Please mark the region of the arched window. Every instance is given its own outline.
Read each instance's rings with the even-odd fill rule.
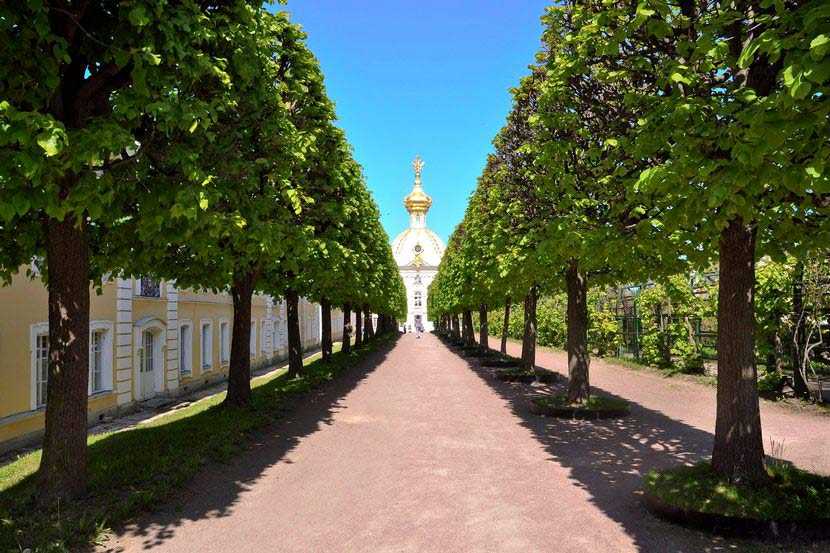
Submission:
[[[422,292],[418,291],[417,291],[415,292],[414,293],[414,307],[421,307],[422,305]]]

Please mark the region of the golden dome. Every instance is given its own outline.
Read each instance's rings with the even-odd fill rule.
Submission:
[[[432,199],[423,190],[421,182],[421,175],[424,164],[420,156],[416,156],[412,164],[415,175],[415,179],[412,192],[404,198],[404,206],[410,214],[417,213],[426,213],[432,205]]]
[[[410,194],[406,196],[403,203],[409,213],[426,213],[432,205],[432,199],[422,189],[420,182],[416,182],[415,186]]]

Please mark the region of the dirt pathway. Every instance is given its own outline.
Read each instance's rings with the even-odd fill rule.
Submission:
[[[377,354],[364,368],[351,371],[298,410],[251,451],[226,466],[215,468],[198,478],[178,502],[123,530],[106,545],[112,551],[228,552],[232,551],[361,552],[536,552],[594,552],[615,551],[693,552],[744,549],[748,544],[725,541],[663,523],[645,512],[638,495],[641,473],[649,468],[696,458],[707,452],[712,435],[693,420],[676,420],[653,405],[637,407],[630,418],[597,423],[547,420],[526,413],[527,386],[496,383],[489,371],[457,356],[431,335],[417,341],[412,334],[403,336],[390,351]]]
[[[716,405],[716,391],[714,387],[679,378],[671,378],[655,372],[630,369],[602,359],[592,359],[590,369],[591,385],[605,392],[622,397],[636,403],[641,410],[655,412],[710,434],[714,434]],[[782,445],[784,454],[779,456],[791,461],[803,469],[830,475],[830,416],[813,410],[799,411],[794,407],[761,400],[762,427],[767,455],[771,453],[771,442]],[[537,349],[537,365],[567,375],[567,358],[565,352],[545,349]],[[522,345],[510,342],[508,346],[508,353],[520,355]],[[704,453],[709,455],[711,446],[710,440]],[[494,340],[491,345],[498,349],[498,345]]]

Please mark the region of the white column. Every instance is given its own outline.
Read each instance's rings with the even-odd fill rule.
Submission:
[[[276,347],[273,338],[274,313],[273,312],[273,298],[269,295],[265,297],[266,301],[266,314],[265,312],[266,323],[262,330],[263,334],[262,338],[268,358],[273,357]]]
[[[167,283],[167,318],[166,341],[166,389],[172,391],[178,389],[179,385],[179,336],[178,313],[178,292],[174,283]]]
[[[282,299],[278,305],[278,315],[280,322],[279,329],[278,344],[278,348],[281,356],[286,355],[287,333],[287,322],[286,303]]]
[[[133,334],[132,330],[133,320],[132,316],[133,288],[132,279],[117,278],[117,300],[115,350],[115,379],[114,388],[117,395],[117,402],[119,406],[132,402],[132,377],[133,371],[132,338]]]

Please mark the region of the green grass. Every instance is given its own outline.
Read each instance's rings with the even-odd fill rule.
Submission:
[[[578,409],[582,411],[606,411],[629,410],[629,404],[625,400],[596,395],[591,395],[586,402],[576,404],[568,402],[566,394],[558,394],[537,398],[533,400],[539,407],[544,407],[558,409]]]
[[[288,380],[283,369],[253,380],[252,406],[248,409],[227,409],[220,406],[225,396],[225,391],[202,399],[186,407],[152,419],[131,429],[89,436],[88,492],[85,498],[44,513],[35,503],[36,486],[35,475],[40,459],[40,450],[32,452],[0,468],[0,551],[19,551],[27,547],[37,551],[64,551],[96,542],[105,530],[118,525],[140,513],[158,507],[161,502],[171,497],[208,463],[228,461],[252,442],[254,432],[276,421],[288,409],[287,400],[297,398],[330,380],[388,341],[383,338],[349,354],[335,353],[331,362],[325,363],[316,356],[307,358],[302,378]]]
[[[497,371],[496,370],[497,374],[508,376],[518,376],[516,377],[524,376],[535,377],[536,373],[534,370],[521,367],[508,367]]]
[[[620,357],[607,357],[603,359],[610,364],[621,366],[633,370],[651,372],[666,377],[679,377],[709,386],[716,386],[717,382],[716,377],[708,375],[685,372],[680,368],[675,366],[665,367],[658,367],[641,363],[630,358]]]
[[[650,471],[645,478],[646,490],[669,505],[692,511],[766,521],[807,521],[826,520],[830,525],[830,478],[806,472],[786,464],[767,467],[770,481],[762,486],[740,485],[733,484],[715,474],[708,461],[691,466],[662,471]]]

